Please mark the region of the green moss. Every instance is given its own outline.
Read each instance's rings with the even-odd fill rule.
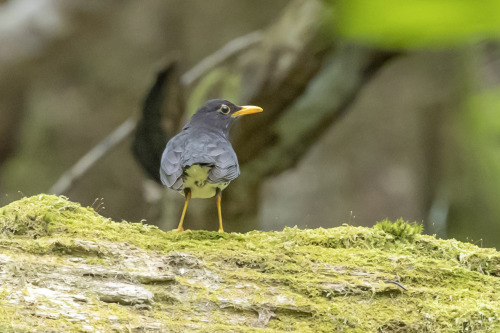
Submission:
[[[486,249],[454,240],[445,240],[421,234],[421,226],[399,220],[394,223],[382,221],[373,228],[345,226],[328,229],[309,229],[287,228],[279,232],[220,233],[200,230],[188,233],[164,232],[155,227],[138,223],[114,222],[99,215],[93,209],[83,207],[62,197],[42,195],[16,201],[0,210],[0,249],[16,249],[16,256],[22,255],[34,262],[43,254],[48,258],[82,257],[89,264],[114,267],[116,259],[110,258],[109,244],[134,246],[154,255],[161,255],[167,268],[186,267],[197,274],[206,275],[206,281],[202,284],[188,275],[177,274],[174,279],[158,280],[139,279],[154,295],[153,309],[137,311],[130,307],[93,300],[91,308],[100,315],[90,324],[105,331],[128,321],[139,327],[143,318],[155,318],[171,331],[194,331],[221,332],[231,330],[254,332],[296,331],[305,332],[470,332],[495,331],[500,324],[500,255],[495,249]],[[22,321],[26,313],[5,305],[6,291],[0,291],[0,327],[27,327],[10,324]],[[37,274],[29,271],[29,265],[23,265],[23,275]],[[57,329],[68,329],[70,324],[61,321]],[[228,322],[228,318],[241,318],[241,322]],[[399,281],[407,291],[389,281]],[[107,319],[109,315],[118,318],[112,323]],[[256,327],[241,328],[250,324]]]
[[[415,223],[410,223],[401,219],[396,220],[398,221],[392,222],[388,220],[384,220],[375,224],[374,229],[382,230],[387,233],[393,235],[396,239],[403,240],[413,240],[415,236],[421,234],[423,230],[423,226],[414,222]]]
[[[0,301],[6,297],[10,294],[10,292],[6,287],[2,287],[4,288],[0,289]]]

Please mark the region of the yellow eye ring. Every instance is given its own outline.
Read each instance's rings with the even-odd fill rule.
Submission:
[[[226,114],[228,114],[230,112],[230,108],[226,105],[223,104],[220,108],[221,109],[219,109],[221,113]]]

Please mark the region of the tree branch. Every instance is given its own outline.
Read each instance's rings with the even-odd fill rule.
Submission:
[[[275,232],[223,233],[195,230],[189,233],[164,232],[151,225],[113,221],[97,214],[94,210],[55,196],[39,195],[16,201],[0,209],[0,332],[31,332],[37,327],[59,332],[260,332],[497,332],[500,320],[500,253],[494,249],[480,248],[472,244],[421,235],[417,226],[401,222],[391,223],[386,221],[372,228],[345,226],[334,228],[305,229],[291,228]]]

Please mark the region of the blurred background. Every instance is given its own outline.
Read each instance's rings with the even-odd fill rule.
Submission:
[[[423,222],[426,233],[472,242],[481,246],[500,246],[500,5],[499,1],[443,0],[330,0],[209,0],[121,0],[0,0],[0,205],[37,193],[60,193],[115,220],[146,221],[166,230],[176,228],[184,198],[160,186],[146,174],[132,153],[134,123],[141,118],[141,105],[161,68],[175,63],[176,71],[165,89],[169,92],[162,105],[162,127],[167,138],[208,98],[226,98],[237,104],[255,104],[264,108],[264,113],[241,119],[232,134],[243,174],[224,191],[223,210],[226,231],[279,230],[286,226],[333,227],[345,223],[369,226],[385,218]],[[192,200],[184,227],[217,230],[216,200]],[[54,186],[81,158],[119,128],[117,143],[88,165],[87,171],[64,186]]]

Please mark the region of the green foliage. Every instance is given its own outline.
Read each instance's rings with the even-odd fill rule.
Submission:
[[[454,204],[451,208],[449,217],[454,223],[454,229],[449,231],[453,238],[480,240],[483,236],[487,244],[498,244],[500,240],[500,225],[498,221],[500,214],[500,206],[497,201],[500,196],[500,143],[499,139],[500,127],[500,119],[499,115],[500,105],[500,88],[495,88],[472,94],[466,98],[465,105],[455,119],[453,126],[455,145],[448,149],[453,153],[448,170],[448,175],[453,177],[450,185]],[[481,223],[471,222],[480,219]]]
[[[464,0],[341,0],[332,12],[332,20],[336,25],[336,30],[345,37],[382,47],[397,48],[432,47],[448,46],[500,36],[500,2],[496,0],[484,0],[480,1]]]
[[[415,223],[417,222],[411,223],[407,222],[402,219],[398,219],[396,222],[392,222],[387,219],[376,223],[374,229],[382,230],[387,233],[393,235],[396,239],[403,240],[414,240],[415,236],[421,234],[423,230],[423,225]]]
[[[477,158],[474,162],[478,163],[483,172],[487,172],[488,181],[491,181],[493,176],[497,180],[496,184],[500,185],[500,145],[498,140],[500,131],[500,119],[498,111],[500,108],[500,88],[494,89],[470,96],[463,114],[461,132],[463,136],[463,140],[467,145],[466,149],[469,149],[468,153]]]

